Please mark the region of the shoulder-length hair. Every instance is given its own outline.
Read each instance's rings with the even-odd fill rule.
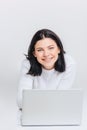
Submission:
[[[46,29],[42,29],[38,31],[34,34],[34,35],[31,41],[30,45],[28,49],[28,54],[26,55],[27,61],[28,59],[30,63],[30,67],[28,72],[26,73],[34,76],[38,76],[41,75],[42,71],[42,67],[40,63],[37,61],[36,57],[34,57],[33,53],[35,49],[35,45],[37,42],[38,41],[44,38],[44,37],[46,38],[50,38],[55,41],[60,50],[60,53],[58,54],[58,58],[56,62],[55,61],[55,65],[54,67],[56,71],[60,72],[64,72],[66,67],[65,66],[65,62],[64,55],[65,51],[64,51],[62,43],[60,39],[53,31]]]

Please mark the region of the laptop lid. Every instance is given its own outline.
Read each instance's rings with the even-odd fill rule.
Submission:
[[[23,93],[23,100],[22,113],[22,117],[21,124],[24,125],[80,125],[81,121],[82,111],[82,91],[80,90],[24,90]]]

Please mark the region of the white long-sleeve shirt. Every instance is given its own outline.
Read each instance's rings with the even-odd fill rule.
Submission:
[[[55,70],[56,69],[49,70],[45,70],[47,69],[42,68],[42,74],[39,76],[33,76],[29,74],[26,74],[28,71],[30,67],[29,61],[26,59],[23,61],[21,69],[20,78],[18,89],[18,95],[17,99],[18,107],[21,108],[22,108],[22,93],[24,89],[39,89],[43,90],[46,89],[44,90],[51,89],[56,89],[60,90],[69,89],[71,88],[75,78],[76,72],[76,64],[74,60],[73,61],[72,57],[66,54],[64,54],[66,66],[66,70],[65,71],[61,73]]]

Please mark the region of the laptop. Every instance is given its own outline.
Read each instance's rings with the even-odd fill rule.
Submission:
[[[82,96],[83,98],[82,90],[80,89],[78,90],[24,90],[23,93],[23,99],[22,112],[21,125],[24,126],[32,126],[43,125],[41,126],[47,125],[45,126],[54,125],[79,125],[81,124],[82,114],[82,101],[83,103]]]

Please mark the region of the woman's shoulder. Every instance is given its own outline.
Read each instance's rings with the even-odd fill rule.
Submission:
[[[30,64],[29,60],[25,59],[23,59],[22,63],[22,67],[26,67],[28,70],[30,68]]]
[[[70,54],[66,53],[64,55],[66,64],[76,64],[76,61],[75,60]]]

